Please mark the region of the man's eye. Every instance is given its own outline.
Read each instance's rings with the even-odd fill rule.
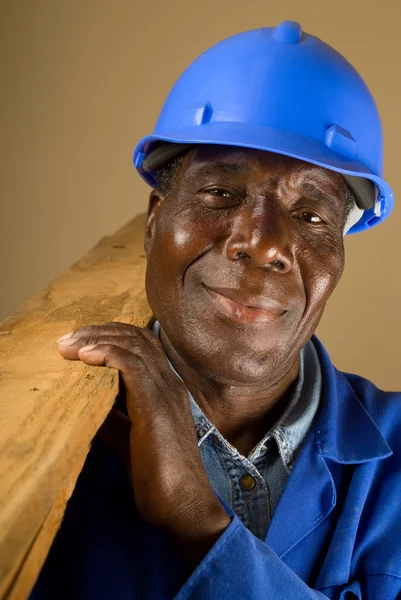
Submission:
[[[201,191],[202,196],[204,197],[203,204],[212,208],[225,211],[236,210],[240,205],[239,199],[237,197],[234,193],[222,188],[214,188],[210,189],[205,189]]]
[[[301,213],[299,213],[298,218],[299,218],[304,221],[312,223],[322,223],[323,219],[318,215],[317,214],[312,212],[305,211]]]
[[[224,189],[218,188],[213,189],[205,190],[205,193],[211,194],[215,196],[219,196],[223,197],[230,198],[234,197],[232,193]]]

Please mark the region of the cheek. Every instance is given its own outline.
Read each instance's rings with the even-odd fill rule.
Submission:
[[[165,203],[165,210],[160,212],[158,226],[158,232],[160,240],[160,249],[164,252],[167,250],[175,263],[181,264],[184,269],[187,264],[194,261],[204,253],[207,248],[209,248],[212,241],[211,236],[215,237],[215,228],[210,220],[204,219],[199,208],[199,201],[195,199],[191,199],[181,203],[178,198],[178,201]]]
[[[181,249],[181,248],[185,251],[188,246],[190,246],[191,238],[191,232],[186,228],[179,228],[174,231],[172,237],[172,243],[176,249]]]
[[[305,286],[307,294],[307,311],[316,312],[322,312],[327,301],[333,292],[341,277],[344,266],[344,252],[342,240],[329,243],[322,243],[319,248],[315,248],[313,252],[303,257],[304,270],[305,274]]]
[[[146,277],[146,287],[149,300],[157,294],[157,289],[163,288],[165,294],[174,294],[174,290],[182,283],[186,269],[204,253],[208,246],[205,229],[200,221],[194,220],[192,212],[169,206],[166,201],[161,207],[158,216],[148,258]]]

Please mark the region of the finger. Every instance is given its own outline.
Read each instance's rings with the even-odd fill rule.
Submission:
[[[126,391],[127,405],[128,413],[131,417],[129,408],[131,400],[135,397],[135,411],[141,410],[143,406],[148,407],[148,399],[156,396],[158,392],[157,383],[158,378],[153,377],[149,367],[153,366],[154,361],[149,359],[149,354],[141,353],[135,354],[132,352],[111,344],[97,344],[99,345],[85,346],[79,349],[78,356],[81,361],[89,365],[98,366],[105,366],[118,369],[121,376],[122,384]],[[141,392],[144,382],[146,382],[146,393]],[[168,372],[175,377],[171,370]]]
[[[65,359],[76,360],[80,358],[79,354],[79,350],[85,346],[93,346],[105,344],[115,345],[131,352],[140,352],[143,347],[143,341],[141,337],[135,339],[131,336],[123,336],[120,334],[119,336],[115,335],[94,335],[86,337],[72,338],[64,340],[58,341],[58,350]]]
[[[104,322],[104,327],[110,328],[110,332],[112,332],[112,335],[117,335],[121,334],[135,336],[142,336],[149,339],[153,342],[155,342],[161,346],[159,338],[151,329],[135,326],[127,323],[119,322]]]
[[[113,335],[124,334],[134,336],[141,336],[155,343],[155,341],[158,346],[162,347],[158,336],[150,329],[131,325],[131,324],[119,322],[108,322],[104,323],[104,327],[110,327],[110,331],[113,331]]]
[[[106,344],[88,345],[78,348],[78,358],[87,364],[98,366],[106,366],[118,369],[122,373],[124,384],[128,381],[134,379],[138,372],[146,363],[141,354],[135,354],[131,351],[112,344]]]
[[[120,323],[109,322],[104,324],[98,324],[88,325],[69,332],[59,338],[56,342],[67,340],[77,339],[82,337],[86,337],[100,335],[121,335],[123,330],[126,335],[135,335],[141,328],[125,323],[126,324]]]
[[[116,321],[112,321],[108,322],[105,322],[104,325],[106,326],[110,326],[115,327],[119,329],[127,327],[131,327],[135,329],[139,329],[139,327],[129,323]]]

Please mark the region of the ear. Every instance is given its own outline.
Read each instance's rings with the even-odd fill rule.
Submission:
[[[156,221],[157,215],[160,205],[164,199],[163,195],[158,189],[153,189],[150,194],[148,207],[147,214],[147,219],[145,228],[144,245],[144,251],[148,257],[151,244],[155,234],[156,225]]]

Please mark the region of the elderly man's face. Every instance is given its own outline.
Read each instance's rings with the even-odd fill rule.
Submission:
[[[328,298],[339,281],[344,266],[343,232],[345,213],[345,183],[340,174],[291,158],[259,150],[210,145],[199,146],[184,158],[177,176],[176,184],[166,197],[156,190],[151,193],[145,239],[145,250],[147,255],[146,290],[149,304],[170,343],[186,362],[209,377],[222,383],[255,384],[274,373],[278,376],[292,365],[317,326]],[[265,301],[265,313],[258,313],[252,308],[242,311],[240,306],[226,301],[210,290],[217,290],[250,306]]]

